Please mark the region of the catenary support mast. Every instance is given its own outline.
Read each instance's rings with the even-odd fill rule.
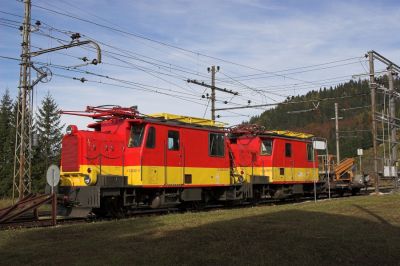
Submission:
[[[32,142],[31,138],[32,120],[32,114],[31,101],[32,97],[31,78],[30,36],[31,24],[31,0],[24,0],[24,19],[22,27],[22,47],[20,71],[19,91],[18,96],[16,126],[15,154],[14,163],[13,188],[13,198],[15,198],[15,193],[18,193],[18,198],[22,199],[25,195],[31,191],[31,170]]]
[[[31,192],[31,170],[32,148],[32,130],[33,88],[38,82],[44,82],[46,77],[50,78],[51,73],[50,69],[38,68],[31,63],[31,58],[37,56],[47,53],[79,46],[91,44],[97,49],[97,59],[93,59],[90,64],[96,65],[101,63],[101,50],[99,45],[95,42],[90,40],[80,41],[80,34],[76,33],[71,36],[72,41],[70,43],[47,49],[41,49],[37,51],[30,51],[30,34],[32,29],[31,20],[31,0],[24,0],[24,18],[22,28],[22,51],[21,56],[19,88],[17,105],[15,149],[14,156],[13,187],[12,194],[13,200],[18,196],[19,200]],[[31,71],[33,68],[38,74],[38,78],[32,82],[31,79]],[[36,26],[40,27],[40,22],[36,22]]]

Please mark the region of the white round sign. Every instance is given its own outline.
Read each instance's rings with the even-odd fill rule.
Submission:
[[[60,170],[58,166],[56,165],[52,165],[48,168],[46,176],[47,183],[51,186],[49,187],[53,187],[57,186],[60,180]]]

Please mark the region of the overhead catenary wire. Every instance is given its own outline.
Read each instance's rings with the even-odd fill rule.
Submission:
[[[142,38],[148,41],[154,42],[162,45],[180,50],[184,50],[185,51],[194,54],[197,58],[199,55],[207,57],[221,61],[227,61],[224,59],[215,57],[202,53],[180,47],[163,42],[158,41],[151,38],[123,30],[120,30],[127,34],[132,35],[131,34],[138,38]],[[290,71],[302,69],[327,65],[358,59],[357,63],[362,61],[360,60],[364,58],[362,55],[353,57],[337,60],[321,63],[306,66],[302,66],[298,67],[275,71],[267,71],[271,74],[276,74],[285,72]],[[96,18],[112,25],[116,27],[120,28],[120,25],[119,25],[93,13],[83,9],[66,1],[61,2],[65,4],[76,9]],[[93,23],[98,26],[107,28],[111,30],[118,31],[118,29],[97,23]],[[73,18],[84,21],[90,23],[90,21],[85,21],[85,19],[80,18],[73,14],[68,12]],[[53,12],[57,12],[61,14],[63,13],[55,10],[45,9],[46,11]],[[259,75],[263,75],[263,73],[256,74],[244,75],[245,76]],[[234,62],[229,63],[236,65],[243,66]],[[52,7],[59,9],[58,7],[50,4]],[[333,67],[342,66],[342,65],[333,66]],[[248,68],[250,66],[244,66]],[[67,14],[62,14],[65,15],[69,16]],[[238,77],[243,77],[242,75]],[[40,8],[44,7],[37,7]]]
[[[103,82],[96,81],[92,80],[86,80],[89,82],[93,82],[101,84],[119,87],[123,87],[131,89],[143,89],[141,88],[135,88],[131,86],[124,85],[120,85]],[[368,93],[366,94],[348,95],[346,96],[336,97],[317,99],[319,101],[331,100],[338,99],[367,95]],[[317,100],[312,100],[310,101],[288,102],[282,102],[282,104],[291,104],[309,102],[315,102]],[[172,95],[167,93],[156,91],[153,90],[152,92],[162,94],[176,98],[176,95]],[[80,80],[79,78],[75,78],[70,76],[56,74],[54,75],[59,76],[76,80]],[[206,105],[191,100],[189,99],[184,99],[181,97],[177,97],[177,98],[205,106]],[[223,110],[235,114],[235,116],[242,116],[249,117],[251,116],[247,115],[235,113],[229,110]],[[6,56],[0,56],[0,58],[4,58],[13,60],[17,61],[20,59]],[[230,117],[228,116],[223,116],[219,115],[218,118],[221,117]],[[85,73],[89,72],[87,71],[79,71]],[[276,105],[278,104],[273,104],[270,106]],[[264,108],[259,108],[262,109],[266,109]],[[48,63],[44,63],[42,64],[46,64]]]
[[[125,88],[142,91],[146,91],[164,95],[168,96],[196,104],[205,106],[205,104],[200,103],[191,99],[187,97],[183,97],[175,94],[172,94],[153,89],[144,88],[139,85],[133,86],[132,84],[131,86],[122,84],[118,84],[101,81],[92,80],[88,79],[84,79],[77,77],[71,76],[55,73],[53,73],[53,75],[59,77],[78,81],[85,82],[101,84],[111,86]]]
[[[187,49],[179,47],[162,42],[136,34],[111,27],[104,25],[75,16],[66,14],[62,12],[54,10],[37,5],[32,5],[41,9],[54,13],[65,16],[75,19],[101,27],[111,30],[126,34],[131,35],[138,38],[142,38],[147,40],[153,42],[169,47],[191,53],[197,56],[201,56],[208,57],[221,61],[226,61],[235,65],[243,66],[244,67],[253,69],[252,67],[246,66],[225,60],[197,52]],[[258,75],[276,73],[284,72],[289,70],[293,70],[306,68],[325,65],[359,58],[361,57],[351,57],[344,59],[338,60],[317,64],[312,65],[293,68],[283,70],[273,71],[266,71],[257,69],[255,70],[260,71],[264,73],[252,74],[247,76],[254,75]],[[21,17],[21,16],[10,12],[0,11],[2,13],[14,16]],[[301,81],[307,83],[309,81]],[[290,77],[285,77],[288,78]],[[313,82],[315,81],[310,81]]]
[[[359,64],[359,61],[355,61],[357,62],[353,62],[341,64],[330,66],[316,68],[299,71],[293,72],[289,72],[287,73],[283,71],[276,71],[270,73],[283,73],[286,75],[292,75],[299,74],[316,71],[324,70],[333,68],[346,66],[350,65]],[[265,74],[253,74],[253,76],[257,75],[257,77],[247,78],[240,78],[242,79],[234,78],[241,81],[246,81],[260,79],[270,78],[276,75],[272,75],[259,77],[261,75],[267,75]],[[311,81],[306,81],[306,83],[309,83]],[[296,69],[302,69],[300,68],[293,68]],[[252,75],[247,75],[250,76]]]
[[[278,95],[281,97],[285,97],[288,95]],[[157,74],[164,74],[166,73],[157,72],[159,73]],[[178,78],[182,78],[182,76],[178,77],[177,75]],[[249,87],[247,85],[244,85],[245,88],[246,86]],[[135,66],[137,68],[141,68],[136,66]],[[144,70],[142,67],[141,70]],[[166,74],[166,75],[170,75],[168,74]],[[255,102],[254,99],[253,102]],[[147,70],[150,71],[152,70]]]
[[[63,70],[71,70],[74,68],[70,68],[65,66],[61,68],[65,69]],[[53,65],[51,66],[56,67],[60,68],[62,66],[58,66],[53,64],[44,64],[47,65]],[[87,71],[83,71],[85,72],[81,72],[83,73],[90,74],[94,74]],[[125,61],[123,61],[126,63],[129,63]],[[58,39],[59,41],[61,40],[59,39]],[[119,81],[123,82],[120,80],[119,80]],[[45,63],[40,63],[43,64]],[[51,35],[50,37],[52,37]],[[104,75],[103,77],[105,77]],[[127,82],[126,80],[125,82]],[[180,91],[179,93],[181,93]]]
[[[343,108],[339,110],[343,111],[347,111],[361,109],[365,108],[369,108],[372,106],[370,105],[367,105],[363,106],[353,107],[347,108]]]
[[[150,70],[145,68],[145,67],[140,66],[127,61],[127,60],[119,58],[112,55],[120,55],[120,54],[113,52],[108,51],[103,49],[103,54],[113,54],[108,56],[118,61],[126,64],[130,66],[130,68],[134,68],[137,70],[139,70],[144,72],[154,77],[164,81],[165,82],[180,88],[184,90],[186,90],[186,88],[173,82],[166,80],[165,79],[158,76],[153,73],[150,72],[155,70]],[[184,80],[185,77],[183,76],[174,76],[182,80]],[[174,75],[162,73],[159,72],[159,74],[161,74],[169,76],[173,76]],[[53,37],[54,38],[60,41],[67,41],[62,39]],[[53,36],[49,36],[47,37],[51,37]]]
[[[79,17],[75,15],[67,14],[63,12],[52,9],[35,4],[32,4],[32,6],[49,12],[64,16],[100,27],[132,37],[142,39],[151,42],[156,43],[163,46],[175,49],[179,51],[187,53],[198,56],[202,56],[208,58],[216,60],[237,66],[257,71],[262,73],[266,73],[274,75],[280,77],[300,81],[305,82],[309,81],[307,81],[273,72],[260,69],[220,58],[202,53],[196,52],[192,50],[173,45],[147,37],[142,35],[117,28],[108,26],[103,24]],[[313,82],[309,82],[311,84]]]
[[[179,68],[186,69],[176,65],[166,62],[162,61],[163,60],[158,60],[148,56],[137,54],[136,55],[146,58],[163,63],[167,64],[168,66],[169,67],[174,66]],[[65,31],[58,29],[55,28],[50,26],[43,22],[42,22],[43,24],[48,26],[49,29],[55,30],[61,33],[67,34],[71,34],[73,32],[69,31]],[[20,17],[21,16],[17,15],[7,12],[1,11],[0,12],[13,15]],[[129,52],[132,53],[132,52],[125,50],[125,52]],[[107,45],[107,44],[103,43],[102,44],[107,46]],[[196,74],[197,73],[191,72],[192,74]],[[110,47],[112,47],[113,46],[110,46],[108,45]],[[113,47],[116,49],[118,48]],[[52,36],[47,36],[50,37]],[[204,74],[203,76],[205,76]]]
[[[346,95],[338,97],[331,97],[314,99],[312,100],[296,101],[290,102],[292,101],[287,101],[276,103],[267,104],[259,105],[251,105],[238,107],[226,108],[217,108],[216,111],[228,110],[241,109],[256,108],[260,108],[265,109],[265,107],[269,107],[274,106],[281,104],[281,105],[294,104],[312,102],[316,102],[334,100],[348,98],[363,96],[371,94],[369,92],[367,93],[363,93],[352,95]]]
[[[154,75],[154,73],[149,73],[155,70],[153,70],[147,69],[127,61],[126,59],[122,59],[117,56],[126,56],[125,54],[121,54],[113,52],[106,50],[103,49],[103,54],[112,54],[108,56],[116,60],[124,63],[130,65],[130,66],[147,73],[168,83],[177,87],[179,87],[183,89],[187,89],[175,83],[173,83],[169,81]],[[161,74],[163,74],[177,78],[181,80],[183,80],[183,76],[179,76],[167,74],[159,72],[156,73]],[[52,36],[47,37],[54,38],[57,40],[62,42],[66,42],[67,41],[59,38],[56,38]],[[98,42],[98,41],[89,37],[87,39],[92,40]],[[39,34],[47,36],[46,34],[40,33]],[[105,45],[111,47],[113,46],[107,45]],[[222,101],[225,103],[226,105],[226,101]],[[90,48],[91,47],[87,48],[90,49]]]
[[[64,66],[36,61],[33,62],[33,63],[46,66],[50,66],[59,69],[85,74],[96,76],[102,78],[110,79],[110,80],[122,83],[131,85],[138,86],[141,88],[150,88],[152,89],[148,91],[152,91],[157,93],[160,92],[156,90],[160,90],[169,92],[178,93],[173,95],[169,94],[167,95],[176,97],[177,95],[181,95],[183,94],[193,98],[191,99],[200,99],[199,95],[187,93],[170,89],[149,85],[122,79],[100,74],[85,70],[76,69]],[[72,78],[75,80],[80,80],[83,82],[89,81],[85,78]],[[101,84],[108,84],[110,83],[101,82]],[[96,82],[92,80],[91,80],[91,82]],[[223,101],[219,101],[217,102],[221,102]],[[240,104],[235,104],[238,105]]]
[[[199,105],[206,106],[208,105],[201,103],[200,103],[191,99],[187,97],[183,97],[178,95],[167,93],[155,90],[145,89],[147,88],[142,88],[139,86],[132,86],[117,84],[101,81],[91,80],[85,79],[84,82],[95,83],[100,84],[117,87],[143,91],[143,90],[148,91],[155,93],[180,99],[181,100]],[[80,81],[82,81],[82,79],[77,77],[69,76],[61,74],[54,73],[52,74],[58,77],[69,79]],[[237,113],[229,111],[231,112],[229,113],[237,114]]]
[[[306,103],[309,102],[316,102],[340,99],[369,95],[369,93],[360,93],[362,94],[348,95],[347,95],[336,97],[321,98],[317,99],[301,101],[297,101],[293,102],[287,101],[276,103],[271,104],[267,104],[260,106],[244,106],[234,107],[231,109],[253,108],[261,109],[265,109],[265,107],[274,106],[281,104],[285,105],[286,104]],[[75,71],[81,73],[91,74],[99,76],[99,77],[110,78],[110,77],[98,74],[92,73],[88,71],[78,70],[72,70],[70,71]],[[7,56],[4,56],[0,55],[0,58],[8,59],[18,61],[20,59]],[[63,66],[59,66],[52,64],[50,64],[51,66],[56,67],[60,67],[64,69],[68,69],[68,67]],[[75,77],[67,76],[62,76],[65,77],[76,80],[80,80],[81,79]],[[129,83],[139,86],[147,86],[147,85],[131,82]],[[100,82],[95,81],[91,80],[90,82],[96,82],[98,83],[111,85],[110,83]],[[222,111],[229,110],[229,108],[221,109],[215,109],[218,111]],[[48,63],[38,62],[33,62],[35,63],[39,63],[45,65],[49,65]],[[112,84],[114,86],[118,86],[120,85]],[[168,95],[174,97],[177,95]],[[60,77],[62,75],[56,74]],[[122,82],[129,82],[127,81],[123,81],[122,79]],[[87,81],[89,80],[84,80]]]
[[[105,78],[134,86],[137,86],[138,90],[140,88],[149,91],[170,96],[175,97],[180,99],[183,98],[180,91],[175,91],[171,89],[167,89],[149,85],[118,79],[103,75],[94,73],[89,71],[85,71],[76,69],[68,69],[68,67],[36,61],[33,61],[34,64],[51,66],[55,68],[80,73],[98,76],[99,77]],[[116,85],[110,83],[94,81],[95,80],[89,80],[85,78],[79,78],[53,73],[53,75],[61,77],[68,78],[85,82],[95,82],[108,85]],[[21,59],[7,56],[0,55],[0,58],[18,61]],[[178,94],[169,94],[165,92],[162,92],[162,90],[167,90],[165,91],[180,93]],[[193,94],[188,96],[196,97]],[[199,97],[192,99],[201,99]],[[132,86],[128,88],[133,88]]]
[[[160,72],[155,72],[157,71],[148,68],[146,69],[145,67],[141,66],[138,67],[143,69],[141,70],[151,72],[154,74],[164,75],[168,75],[168,74]],[[317,82],[301,81],[305,84],[309,84],[311,83],[318,84]],[[280,94],[279,97],[287,97],[291,95],[286,95]],[[175,75],[174,79],[175,78],[181,78],[184,76]],[[197,56],[201,55],[202,57],[203,55],[196,52],[195,51],[195,55]],[[247,85],[243,85],[245,86],[239,86],[244,89],[245,89]],[[265,71],[267,72],[263,73],[264,75],[267,73],[273,73],[269,71]],[[164,65],[163,67],[165,71],[167,68],[167,66]],[[305,66],[305,67],[302,68],[310,68],[312,66]],[[137,69],[138,66],[135,66],[133,65],[131,66]],[[345,60],[335,60],[339,62]],[[332,64],[332,60],[331,62],[326,63],[328,64]],[[256,89],[252,92],[256,93]],[[268,92],[261,92],[264,93],[270,93]],[[298,69],[300,69],[303,67],[299,67]],[[253,100],[252,100],[252,102],[257,102]],[[325,65],[323,64],[317,64],[320,65]],[[292,70],[295,69],[297,68],[293,68],[292,69]],[[121,64],[120,67],[123,67]],[[357,58],[359,57],[355,57],[353,58]],[[314,86],[318,86],[320,85],[316,85]],[[155,66],[155,64],[152,65]],[[171,77],[173,76],[171,75],[170,75]],[[121,56],[123,55],[118,55]],[[119,59],[114,59],[117,60]],[[110,65],[112,64],[111,62]],[[278,72],[280,71],[275,71]]]
[[[327,64],[330,64],[334,62],[338,62],[346,60],[345,58],[344,60],[340,60],[329,62],[325,63]],[[324,65],[322,64],[317,64],[320,65]],[[309,67],[311,66],[307,66],[305,67]],[[198,55],[198,53],[195,54]],[[300,66],[300,68],[301,68],[301,67]],[[279,72],[279,71],[278,70],[278,72]]]

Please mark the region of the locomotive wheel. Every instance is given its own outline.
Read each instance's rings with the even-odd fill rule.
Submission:
[[[353,188],[351,191],[352,196],[353,196],[357,195],[360,191],[360,189],[358,188]]]
[[[96,216],[97,217],[105,217],[107,214],[107,210],[106,210],[103,208],[95,208],[97,209],[93,209],[92,211]]]
[[[199,201],[194,201],[193,200],[192,205],[193,210],[198,211],[200,211],[204,209],[206,205],[205,202]]]
[[[124,218],[126,213],[121,203],[121,202],[120,198],[116,197],[105,198],[105,209],[111,217],[119,219],[122,218]]]
[[[206,206],[206,203],[201,201],[191,201],[187,202],[183,202],[177,207],[182,211],[195,211],[193,212],[204,210]]]

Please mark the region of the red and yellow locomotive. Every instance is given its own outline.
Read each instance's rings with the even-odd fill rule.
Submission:
[[[114,214],[137,208],[154,208],[229,202],[259,200],[263,198],[278,198],[309,193],[316,187],[322,193],[325,185],[318,178],[318,161],[312,145],[311,135],[279,131],[263,131],[255,127],[243,127],[227,130],[220,124],[210,120],[166,114],[159,114],[146,116],[139,114],[135,108],[108,107],[88,108],[85,113],[69,112],[64,113],[91,117],[98,120],[88,126],[92,130],[80,130],[75,126],[68,126],[67,133],[62,140],[61,181],[59,188],[59,194],[67,210],[82,210],[86,213],[92,212],[99,213],[110,212]]]

